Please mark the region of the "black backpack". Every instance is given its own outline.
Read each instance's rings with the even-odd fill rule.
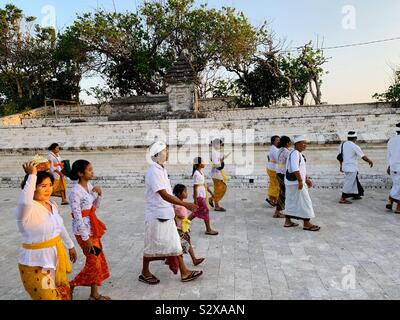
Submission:
[[[341,146],[341,152],[337,155],[337,159],[341,164],[343,161],[343,147],[345,142],[343,142]]]

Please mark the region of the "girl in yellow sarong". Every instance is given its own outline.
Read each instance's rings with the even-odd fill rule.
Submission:
[[[74,245],[66,230],[56,204],[49,201],[52,192],[53,176],[47,172],[38,172],[35,164],[31,162],[23,165],[27,174],[22,184],[22,189],[15,212],[18,227],[23,239],[23,243],[18,260],[21,279],[25,289],[33,300],[67,300],[71,299],[70,289],[67,274],[71,272],[70,260],[75,263],[77,257]],[[69,259],[66,250],[64,244],[69,252]]]
[[[211,157],[212,166],[211,175],[213,181],[214,189],[212,199],[215,203],[215,211],[220,211],[224,212],[227,210],[222,207],[219,204],[225,194],[227,190],[227,185],[226,183],[228,178],[225,174],[224,169],[225,164],[224,161],[225,157],[220,155],[221,150],[223,146],[223,141],[220,139],[214,139],[211,144],[212,148]]]

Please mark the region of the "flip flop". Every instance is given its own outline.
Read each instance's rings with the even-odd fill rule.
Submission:
[[[320,227],[315,225],[313,226],[308,228],[304,227],[303,226],[303,230],[308,231],[310,231],[315,232],[320,230]]]
[[[272,201],[267,198],[266,201],[267,203],[268,201],[268,204],[272,207],[276,207],[276,203],[273,203]]]
[[[339,203],[342,204],[352,204],[352,202],[347,200],[340,200]]]
[[[211,231],[209,232],[205,232],[206,236],[207,235],[215,236],[219,234],[217,231]]]
[[[216,208],[213,210],[220,212],[226,212],[226,209],[225,209],[221,207],[220,208]]]
[[[203,272],[201,271],[191,271],[190,275],[188,277],[184,278],[181,279],[182,282],[187,282],[192,281],[196,279],[201,276]]]
[[[150,285],[155,285],[159,283],[161,281],[158,278],[153,275],[149,277],[147,277],[147,278],[142,275],[140,275],[138,279],[140,281],[146,283]]]
[[[299,224],[295,223],[292,222],[290,225],[284,225],[285,228],[290,228],[299,226]]]
[[[391,204],[387,204],[386,207],[386,209],[391,210],[393,210],[393,205]]]

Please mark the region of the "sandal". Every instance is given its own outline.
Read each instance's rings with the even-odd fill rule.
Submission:
[[[268,202],[268,204],[272,207],[276,207],[276,203],[273,202],[267,198],[266,197],[266,202]]]
[[[386,207],[386,209],[391,210],[393,210],[393,204],[387,204]]]
[[[196,279],[201,276],[203,272],[201,271],[191,271],[190,275],[185,278],[182,278],[181,281],[183,282],[187,282],[192,281]]]
[[[200,258],[198,259],[197,260],[197,261],[192,264],[195,266],[197,266],[201,264],[205,259],[206,258]]]
[[[159,283],[161,281],[158,278],[153,275],[152,275],[149,277],[145,277],[141,274],[138,279],[140,281],[146,283],[150,285],[155,285]]]
[[[320,227],[316,225],[313,225],[313,226],[306,228],[308,227],[303,227],[303,230],[307,231],[311,231],[315,232],[320,230]]]
[[[205,234],[208,235],[215,236],[219,234],[217,231],[211,230],[213,231],[206,231]]]
[[[352,204],[352,202],[347,200],[340,200],[339,203],[342,204]]]
[[[96,297],[95,297],[91,295],[90,296],[88,300],[113,300],[110,297],[106,296],[104,296],[100,294],[101,295],[99,295]]]
[[[300,225],[298,224],[293,222],[289,225],[284,225],[285,229],[286,228],[296,227]]]
[[[222,212],[226,212],[226,209],[225,208],[220,207],[218,208],[213,209],[216,211]]]

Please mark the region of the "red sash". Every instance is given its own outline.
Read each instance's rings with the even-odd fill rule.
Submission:
[[[101,238],[104,234],[106,229],[106,225],[101,221],[97,218],[96,211],[96,207],[93,206],[91,209],[82,211],[82,217],[90,217],[91,226],[92,230],[93,237],[97,238]]]
[[[53,163],[53,166],[56,167],[57,166],[61,168],[62,169],[64,169],[64,163],[62,162],[58,163]]]

